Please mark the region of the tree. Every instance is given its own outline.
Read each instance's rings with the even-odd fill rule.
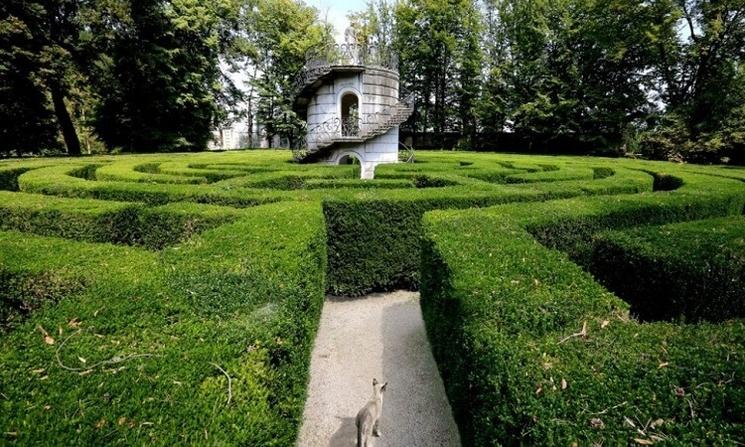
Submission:
[[[119,147],[129,151],[157,151],[202,150],[211,136],[211,130],[219,114],[218,97],[222,91],[218,61],[221,48],[221,17],[218,3],[203,4],[192,0],[149,0],[122,4],[119,8],[100,11],[91,24],[94,41],[96,53],[92,78],[100,98],[94,122],[97,132],[109,147]]]
[[[349,14],[350,27],[354,29],[359,44],[373,45],[382,48],[393,48],[396,27],[394,6],[386,0],[370,0],[366,5],[365,9],[361,11]]]
[[[658,118],[652,124],[650,132],[644,136],[646,151],[665,156],[681,156],[703,161],[711,161],[723,156],[745,159],[745,116],[742,105],[745,99],[745,0],[716,1],[694,0],[675,0],[673,7],[675,21],[660,33],[655,69],[658,80],[658,96],[665,107],[664,111],[669,117]],[[683,34],[672,31],[678,28],[684,29]],[[668,152],[658,150],[660,146],[669,148]]]
[[[20,118],[39,124],[46,121],[46,94],[51,98],[51,106],[57,121],[56,125],[62,134],[69,155],[80,155],[80,145],[78,136],[66,103],[70,86],[70,81],[77,69],[79,50],[77,39],[78,2],[74,0],[51,0],[40,2],[24,2],[9,0],[3,7],[1,38],[8,44],[2,54],[4,71],[4,93],[8,101],[8,110],[38,114],[38,118],[22,115],[9,118],[8,124]],[[48,136],[52,129],[48,122],[45,127],[40,144],[49,145]],[[26,145],[15,143],[17,149]],[[22,123],[19,130],[25,127]]]
[[[262,124],[270,143],[275,135],[292,140],[299,136],[302,122],[292,109],[294,98],[294,80],[306,62],[305,57],[310,49],[324,46],[332,42],[330,27],[319,22],[317,10],[294,0],[259,0],[253,24],[252,43],[257,52],[253,62],[259,73],[252,83],[256,88],[258,97],[257,118]]]
[[[507,123],[507,103],[506,99],[509,93],[510,86],[507,82],[507,76],[501,71],[507,67],[508,42],[504,26],[502,26],[499,7],[499,0],[485,0],[482,11],[483,19],[482,50],[484,55],[483,78],[483,84],[481,94],[476,104],[476,113],[478,117],[479,129],[486,134],[495,134],[503,131]]]
[[[39,42],[34,36],[40,33],[38,28],[43,21],[44,9],[37,3],[11,0],[1,6],[0,27],[0,154],[35,152],[45,149],[53,149],[59,146],[56,140],[57,127],[44,90],[42,75],[43,64],[39,56]]]
[[[505,41],[493,44],[502,62],[491,69],[489,92],[495,91],[491,98],[500,98],[504,110],[505,124],[517,133],[533,141],[544,141],[563,136],[601,146],[618,145],[629,127],[650,112],[651,105],[647,92],[653,85],[649,70],[653,60],[655,40],[650,31],[669,19],[669,9],[661,2],[620,2],[613,0],[511,0],[497,3],[498,19],[494,25],[496,37]]]
[[[475,118],[472,107],[480,87],[481,48],[478,44],[481,22],[478,10],[473,0],[404,0],[395,5],[395,29],[394,44],[400,57],[400,75],[403,86],[415,94],[417,102],[414,120],[415,129],[424,133],[432,131],[439,136],[448,131],[456,131],[466,134],[475,132]]]

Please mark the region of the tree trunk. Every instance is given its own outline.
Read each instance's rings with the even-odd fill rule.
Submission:
[[[67,149],[68,155],[77,156],[81,155],[81,148],[79,139],[69,113],[64,102],[64,95],[60,86],[58,85],[52,85],[50,89],[56,116],[60,126]]]

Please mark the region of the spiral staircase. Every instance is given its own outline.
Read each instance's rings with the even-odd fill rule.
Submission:
[[[308,162],[322,158],[341,145],[352,143],[362,143],[384,134],[405,122],[414,112],[414,95],[399,90],[399,101],[373,113],[364,114],[345,120],[337,116],[308,128],[305,135],[295,141],[292,148],[295,159],[302,162]],[[308,55],[306,64],[295,82],[295,98],[293,109],[300,116],[307,115],[307,106],[316,91],[327,82],[332,81],[337,74],[362,73],[369,67],[397,70],[398,61],[395,55],[374,46],[366,46],[354,44],[336,44]],[[413,160],[413,154],[408,148],[406,159]]]

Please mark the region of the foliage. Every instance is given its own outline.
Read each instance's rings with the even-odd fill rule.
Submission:
[[[590,444],[604,438],[610,443],[631,443],[640,434],[623,422],[626,415],[645,432],[644,439],[659,435],[678,443],[722,443],[742,437],[741,320],[716,325],[638,324],[625,318],[627,306],[574,264],[590,258],[594,235],[605,230],[740,214],[745,206],[745,171],[733,168],[596,158],[417,152],[417,162],[377,167],[376,180],[363,181],[350,166],[292,165],[289,150],[188,154],[150,154],[0,161],[0,280],[2,331],[0,338],[0,432],[5,443],[36,444],[200,444],[208,444],[289,445],[295,441],[306,391],[309,357],[324,291],[355,294],[402,285],[413,287],[421,281],[429,334],[465,443]],[[558,341],[579,330],[586,320],[589,336]],[[652,430],[642,427],[648,417],[665,419]],[[591,426],[592,418],[601,418],[606,429]]]
[[[729,161],[743,163],[743,118],[742,105],[745,98],[745,72],[743,68],[745,41],[745,1],[711,2],[699,0],[681,0],[674,3],[671,14],[676,24],[686,31],[679,37],[672,28],[656,30],[657,51],[652,66],[657,79],[657,96],[665,107],[662,118],[654,115],[644,130],[641,146],[642,152],[653,157],[665,156],[664,152],[674,151],[673,156],[699,162]]]
[[[218,113],[216,97],[219,87],[219,68],[217,63],[220,49],[219,18],[214,7],[189,1],[166,3],[159,0],[149,0],[128,5],[124,17],[113,17],[113,24],[101,18],[98,26],[113,27],[112,31],[92,29],[93,36],[103,34],[104,38],[93,37],[98,54],[93,61],[95,81],[100,98],[94,121],[96,130],[109,147],[118,147],[128,151],[178,151],[201,150],[206,146],[215,117]]]
[[[745,279],[745,221],[740,217],[719,219],[636,229],[627,231],[601,234],[595,240],[591,266],[594,276],[631,305],[631,311],[643,320],[675,320],[696,321],[700,320],[721,321],[734,318],[742,318],[745,313],[745,304],[742,299],[743,283]]]
[[[167,2],[162,0],[93,2],[62,0],[47,2],[19,2],[14,0],[3,7],[0,37],[4,43],[0,61],[4,116],[2,132],[5,136],[1,152],[37,152],[58,147],[57,134],[61,130],[69,154],[80,154],[80,136],[87,151],[101,151],[98,136],[109,150],[146,151],[204,150],[215,125],[225,120],[229,109],[241,98],[240,92],[221,71],[220,60],[229,62],[254,51],[247,42],[245,28],[256,4],[251,0],[228,0],[203,4],[189,0]]]
[[[299,73],[305,62],[305,57],[309,50],[331,43],[331,31],[328,26],[319,23],[317,10],[302,3],[291,0],[259,0],[253,26],[253,42],[258,51],[252,62],[261,74],[253,82],[258,94],[257,117],[264,127],[268,139],[271,143],[275,135],[287,138],[290,146],[302,133],[302,120],[292,109],[295,94],[294,87],[295,76]]]
[[[493,147],[500,142],[488,140],[509,132],[512,138],[526,142],[527,149],[573,145],[602,151],[641,151],[646,157],[704,162],[719,161],[742,163],[745,81],[742,49],[745,45],[745,4],[740,0],[713,3],[701,0],[663,1],[570,0],[552,1],[518,0],[488,0],[482,3],[405,0],[392,5],[383,1],[369,2],[366,11],[350,15],[351,25],[357,29],[359,39],[391,44],[400,55],[402,84],[417,95],[417,109],[412,123],[415,134],[435,133],[435,141],[448,131],[460,136],[459,147]],[[484,135],[477,141],[473,140],[479,132]]]
[[[486,89],[487,100],[496,110],[485,110],[487,120],[492,128],[509,127],[519,134],[538,140],[570,135],[578,140],[590,139],[601,147],[619,143],[625,129],[649,111],[646,89],[653,87],[647,68],[652,61],[655,40],[646,30],[666,25],[669,21],[665,2],[619,2],[610,0],[526,1],[489,2],[493,33],[497,42],[490,42],[497,59],[490,61],[490,76]]]
[[[59,129],[63,130],[70,155],[79,153],[79,145],[64,102],[69,79],[69,72],[74,62],[71,50],[75,44],[66,34],[77,11],[76,2],[63,0],[47,2],[9,0],[0,7],[0,92],[2,98],[0,102],[0,154],[19,154],[59,148],[57,133]],[[49,101],[50,94],[53,105]]]
[[[720,382],[742,374],[741,349],[742,321],[736,320],[719,325],[640,324],[626,315],[628,305],[603,288],[563,254],[537,243],[531,233],[558,246],[572,245],[577,233],[587,236],[604,229],[742,213],[741,187],[734,181],[719,192],[713,181],[691,177],[696,186],[656,195],[619,196],[498,206],[485,210],[431,212],[425,215],[422,254],[422,306],[428,333],[464,443],[469,445],[520,444],[542,444],[555,445],[604,443],[623,444],[665,441],[675,444],[731,442],[742,435],[739,409],[732,413],[726,407],[741,395],[742,381]]]
[[[442,0],[430,1],[411,0],[399,2],[394,6],[395,26],[393,43],[400,57],[400,74],[403,87],[416,95],[416,107],[413,118],[415,128],[425,133],[431,130],[437,133],[455,130],[470,138],[476,129],[473,107],[479,90],[482,52],[478,44],[481,26],[481,20],[476,3],[471,0],[447,1]]]
[[[153,249],[160,249],[166,246],[175,244],[205,230],[234,220],[237,214],[233,209],[207,205],[190,204],[168,205],[150,208],[131,203],[83,199],[46,197],[41,195],[0,191],[0,218],[0,230],[15,230],[43,235],[47,235],[94,242],[106,242],[133,245],[140,245]]]
[[[158,255],[143,250],[0,232],[0,263],[5,269],[0,277],[0,289],[22,284],[35,277],[66,278],[78,286],[55,305],[47,305],[0,339],[0,354],[4,367],[0,373],[4,395],[0,421],[6,441],[26,443],[62,442],[96,444],[112,442],[169,444],[205,442],[205,434],[211,442],[253,445],[288,445],[294,441],[303,404],[310,349],[320,313],[325,265],[323,221],[317,205],[284,204],[250,210],[234,223],[209,232],[176,249]],[[58,298],[60,281],[37,282],[34,296]],[[42,404],[22,411],[29,397]]]

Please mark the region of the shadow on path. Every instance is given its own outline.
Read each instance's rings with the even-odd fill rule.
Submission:
[[[356,445],[356,432],[355,417],[337,417],[336,418],[341,421],[341,424],[336,432],[334,433],[329,441],[329,447],[347,447]]]
[[[430,350],[419,306],[418,293],[400,291],[354,299],[329,296],[324,305],[321,322],[312,355],[310,383],[298,443],[301,447],[314,446],[352,447],[356,445],[355,415],[372,396],[372,377],[389,383],[380,424],[381,438],[375,438],[375,447],[460,446],[458,434],[438,371]]]

